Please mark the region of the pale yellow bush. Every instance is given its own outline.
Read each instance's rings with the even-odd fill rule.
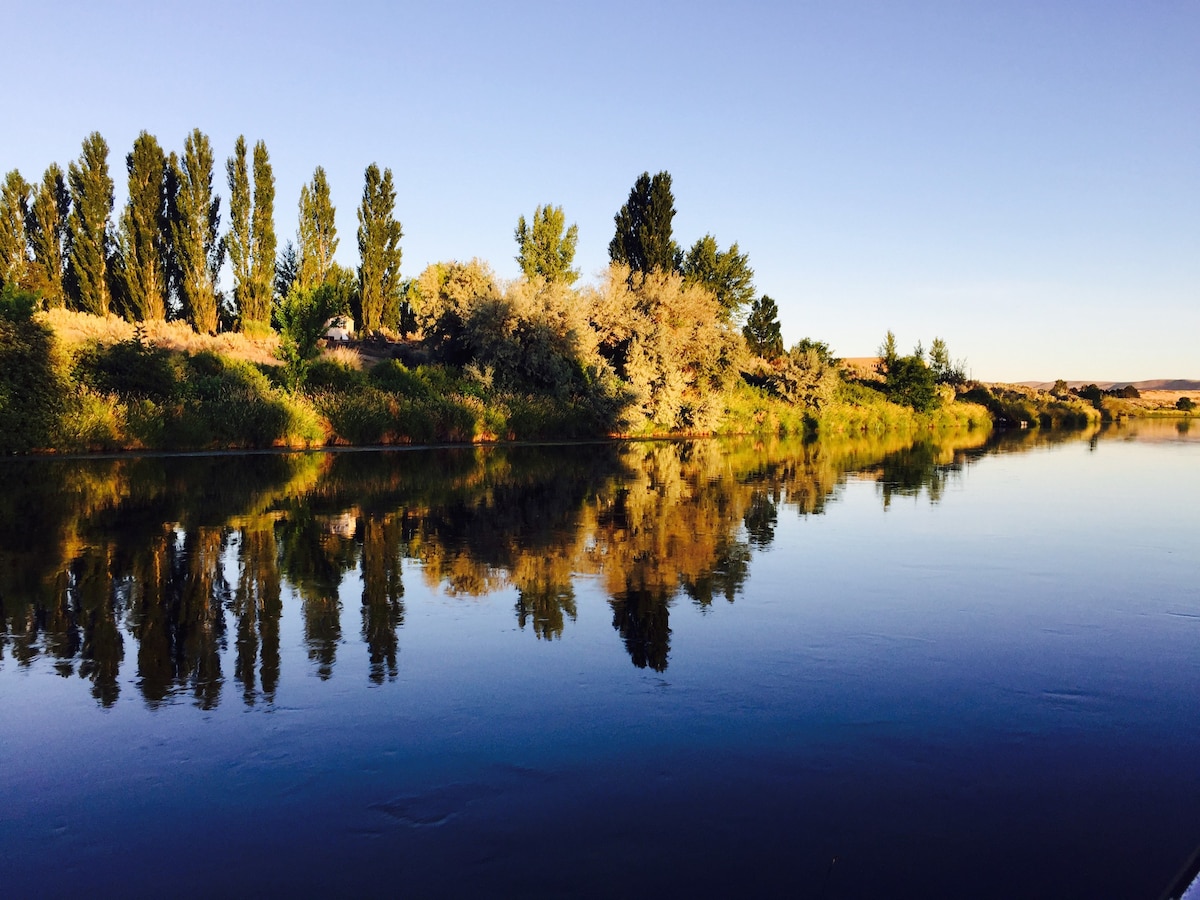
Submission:
[[[339,346],[325,348],[321,354],[321,358],[332,362],[338,365],[358,371],[362,371],[365,367],[362,356],[358,350],[354,348]]]

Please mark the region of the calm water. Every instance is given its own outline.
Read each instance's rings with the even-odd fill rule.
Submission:
[[[1097,435],[961,437],[938,444],[696,442],[316,454],[0,461],[0,887],[6,896],[284,894],[304,895],[1156,897],[1200,842],[1200,430],[1153,423]]]

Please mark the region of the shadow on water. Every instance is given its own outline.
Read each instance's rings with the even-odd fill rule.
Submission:
[[[771,546],[780,517],[821,515],[851,479],[876,481],[884,508],[898,496],[926,495],[934,504],[963,469],[985,456],[1088,438],[1075,432],[1009,432],[991,438],[974,432],[914,442],[901,436],[838,438],[805,442],[749,438],[405,451],[6,461],[0,468],[0,654],[24,668],[44,656],[59,675],[84,679],[100,705],[111,706],[121,697],[121,668],[134,665],[142,701],[152,707],[186,697],[203,710],[220,704],[228,679],[244,703],[272,702],[281,678],[280,623],[285,603],[299,602],[305,646],[313,673],[328,679],[346,647],[344,604],[356,603],[372,683],[395,680],[405,608],[404,562],[433,590],[464,599],[515,589],[515,623],[542,641],[558,640],[576,617],[576,585],[581,577],[598,583],[612,608],[612,624],[635,666],[663,672],[671,658],[671,607],[684,598],[704,610],[720,600],[732,604],[743,590],[753,554]],[[361,584],[361,596],[348,596],[350,575]]]

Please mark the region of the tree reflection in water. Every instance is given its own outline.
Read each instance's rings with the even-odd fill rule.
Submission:
[[[683,596],[704,610],[719,598],[732,603],[745,587],[754,552],[771,546],[781,516],[821,514],[850,476],[877,480],[885,507],[897,496],[925,493],[936,503],[949,479],[985,451],[985,436],[976,434],[916,444],[899,436],[799,442],[746,439],[411,451],[7,461],[0,468],[0,656],[26,668],[45,655],[60,676],[86,678],[97,701],[108,707],[120,697],[127,641],[133,642],[137,689],[150,707],[187,697],[204,710],[220,703],[227,662],[245,705],[274,701],[281,677],[280,623],[288,596],[298,597],[306,650],[319,678],[330,678],[337,662],[347,577],[356,573],[361,582],[361,634],[371,683],[397,679],[405,611],[404,563],[415,563],[429,588],[463,600],[515,589],[515,621],[541,640],[557,640],[577,615],[577,580],[590,579],[608,596],[614,626],[635,666],[663,672],[670,662],[672,605]],[[1011,437],[1002,436],[995,446],[1012,450]]]

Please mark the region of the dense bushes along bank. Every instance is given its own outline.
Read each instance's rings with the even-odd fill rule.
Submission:
[[[408,367],[391,358],[367,367],[354,351],[328,351],[308,364],[302,389],[287,390],[285,366],[274,360],[277,339],[232,342],[182,333],[177,323],[152,330],[77,314],[37,315],[10,302],[0,316],[0,450],[7,453],[125,450],[187,450],[583,438],[609,435],[665,433],[651,421],[629,415],[633,398],[624,398],[625,409],[604,393],[567,396],[507,389],[476,368],[436,364]],[[990,427],[988,411],[977,403],[947,402],[927,414],[888,401],[880,391],[826,373],[819,398],[788,400],[773,386],[737,380],[724,391],[710,431],[726,433],[847,433]]]

